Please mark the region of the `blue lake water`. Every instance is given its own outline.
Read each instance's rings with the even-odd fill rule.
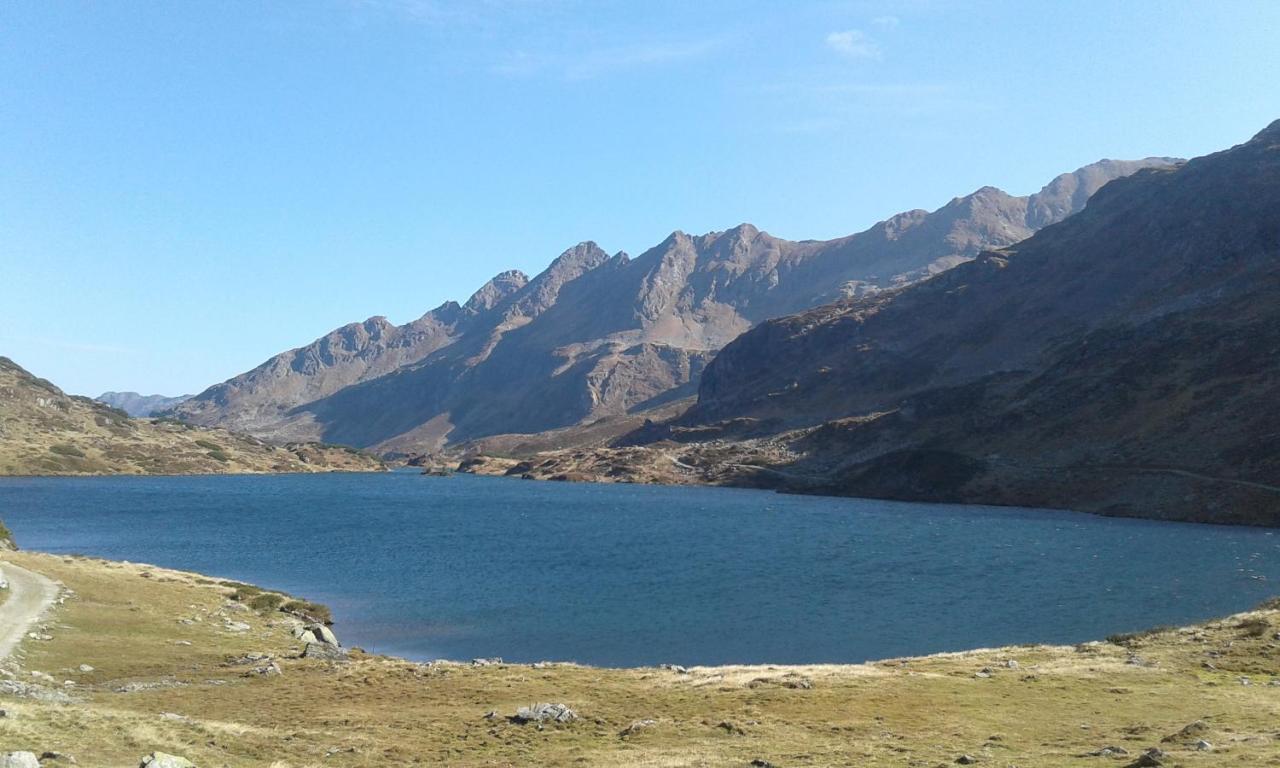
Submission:
[[[417,659],[501,656],[509,661],[570,660],[602,665],[841,662],[1026,642],[1075,642],[1155,625],[1185,623],[1250,608],[1280,589],[1280,538],[1272,530],[1111,519],[1066,512],[787,496],[750,490],[551,483],[466,476],[443,478],[390,474],[0,479],[0,514],[24,548],[145,562],[257,583],[328,603],[344,643]]]

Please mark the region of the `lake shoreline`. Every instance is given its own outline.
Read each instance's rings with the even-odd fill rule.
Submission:
[[[323,763],[337,766],[442,764],[476,766],[492,763],[619,766],[651,763],[675,766],[774,764],[951,764],[968,755],[976,762],[1074,766],[1092,764],[1094,752],[1130,760],[1152,749],[1190,766],[1266,759],[1274,745],[1272,712],[1280,697],[1280,673],[1274,660],[1280,604],[1192,625],[1067,646],[1030,645],[975,649],[855,664],[761,665],[614,669],[567,663],[513,664],[492,660],[420,663],[348,649],[345,658],[309,658],[297,636],[297,619],[278,612],[259,612],[232,598],[233,588],[207,576],[148,565],[8,550],[0,558],[57,580],[59,601],[13,659],[0,663],[0,698],[11,719],[5,748],[68,753],[84,764],[131,764],[142,754],[161,749],[203,764],[253,767]],[[528,723],[517,712],[537,702],[563,705],[573,716],[564,722]]]
[[[922,504],[949,504],[1054,509],[1108,517],[1280,529],[1280,513],[1275,512],[1280,487],[1233,478],[1214,477],[1179,468],[1108,465],[1060,467],[1000,467],[1005,475],[972,487],[961,485],[898,488],[889,483],[877,493],[866,483],[845,486],[833,477],[802,475],[782,470],[765,459],[734,456],[735,447],[709,446],[695,443],[662,449],[644,446],[547,451],[516,458],[480,453],[457,459],[455,471],[463,474],[573,483],[634,484],[693,487],[727,487],[764,490],[793,495],[886,500]],[[1204,503],[1187,505],[1187,499],[1195,497]]]
[[[316,598],[342,616],[352,643],[413,659],[515,657],[522,661],[571,660],[600,667],[627,668],[658,664],[851,663],[1021,642],[1071,643],[1159,624],[1187,624],[1257,604],[1280,579],[1280,542],[1263,529],[1110,519],[1064,511],[936,505],[771,494],[742,489],[498,482],[478,477],[423,478],[406,473],[178,478],[40,479],[0,482],[0,500],[20,545],[51,552],[77,553],[212,573]],[[1138,551],[1183,565],[1170,575],[1131,556]]]

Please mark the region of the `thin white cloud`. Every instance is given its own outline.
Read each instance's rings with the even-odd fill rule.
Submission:
[[[900,20],[898,17],[890,15],[883,15],[872,18],[872,24],[880,28],[889,29],[895,28],[900,25]]]
[[[826,37],[826,44],[829,48],[842,56],[852,59],[879,59],[883,56],[879,44],[862,31],[855,29],[833,32]]]

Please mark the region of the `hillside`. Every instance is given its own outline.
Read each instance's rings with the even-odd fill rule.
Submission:
[[[206,429],[178,423],[135,419],[121,411],[87,398],[68,396],[50,382],[35,377],[10,360],[0,356],[0,475],[160,474],[204,474],[269,472],[366,471],[384,468],[378,460],[349,448],[311,444],[271,445],[252,437],[217,429]]]
[[[674,421],[641,429],[619,441],[656,454],[631,461],[664,477],[766,485],[800,491],[888,498],[1062,507],[1116,515],[1280,525],[1280,357],[1280,120],[1245,144],[1171,168],[1150,169],[1105,186],[1082,212],[1023,241],[901,291],[841,302],[762,324],[727,346],[706,368],[695,407]],[[615,460],[606,454],[545,457],[522,470],[543,477]],[[690,469],[674,469],[660,457],[677,459]]]
[[[590,241],[569,249],[531,281],[515,271],[499,275],[461,306],[451,302],[402,327],[378,318],[346,326],[302,348],[278,355],[254,370],[213,387],[174,409],[174,415],[194,423],[243,430],[271,440],[317,439],[410,454],[485,436],[537,432],[637,413],[693,394],[705,365],[718,349],[761,321],[845,297],[874,295],[912,283],[972,259],[985,249],[1015,244],[1040,228],[1074,213],[1104,182],[1149,166],[1168,167],[1168,157],[1132,162],[1103,161],[1059,177],[1033,196],[1015,197],[988,186],[931,212],[916,210],[899,214],[859,234],[828,241],[788,241],[746,225],[694,237],[678,231],[636,258],[620,253],[611,255]]]

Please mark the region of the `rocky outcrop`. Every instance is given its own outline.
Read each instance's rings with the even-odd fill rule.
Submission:
[[[308,624],[298,625],[293,635],[305,645],[300,657],[311,659],[319,659],[331,661],[345,661],[349,655],[348,651],[342,647],[332,630],[323,623],[316,622]]]
[[[518,724],[535,723],[569,723],[578,719],[577,713],[566,705],[557,703],[540,703],[530,706],[520,707],[510,721]]]
[[[917,210],[900,214],[855,235],[828,241],[789,241],[744,224],[722,232],[692,235],[677,231],[635,259],[622,252],[611,256],[592,241],[565,251],[532,281],[513,271],[495,277],[462,306],[449,303],[402,327],[380,318],[346,326],[302,348],[285,353],[178,406],[173,413],[198,424],[232,426],[272,440],[317,439],[409,456],[492,435],[535,433],[643,412],[692,395],[710,358],[724,345],[764,320],[839,299],[882,294],[970,261],[983,251],[1016,243],[1040,228],[1073,214],[1105,182],[1144,167],[1168,167],[1173,161],[1164,157],[1132,162],[1103,161],[1058,178],[1034,195],[1018,198],[988,186],[932,212]]]

